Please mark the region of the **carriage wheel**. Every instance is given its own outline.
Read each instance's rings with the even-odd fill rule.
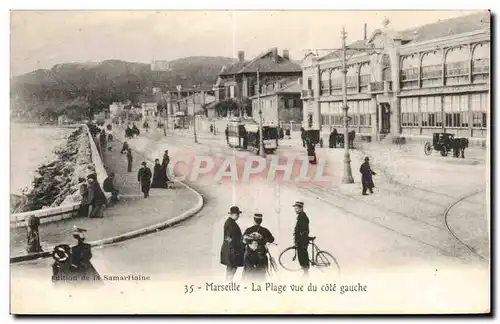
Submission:
[[[430,155],[432,152],[432,147],[430,143],[428,142],[427,142],[424,147],[424,151],[426,155]]]
[[[443,146],[441,148],[441,156],[443,156],[444,157],[448,155],[448,151],[447,147]]]

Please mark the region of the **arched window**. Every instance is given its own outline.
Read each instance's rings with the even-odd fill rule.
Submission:
[[[483,83],[487,82],[489,78],[490,62],[490,43],[482,43],[475,46],[473,50],[472,57],[472,65],[473,83]]]
[[[470,54],[469,50],[467,46],[459,46],[448,50],[445,59],[445,66],[446,84],[449,85],[467,83],[469,83],[469,60]]]
[[[352,65],[348,67],[347,74],[347,91],[350,92],[357,92],[358,80],[358,66],[356,65]]]
[[[417,80],[418,78],[418,66],[419,62],[418,61],[419,59],[417,54],[414,54],[410,56],[406,56],[402,58],[401,70],[401,81],[408,81]]]
[[[442,83],[443,65],[444,59],[441,51],[431,51],[423,54],[422,59],[421,66],[422,68],[421,73],[422,87],[437,85]]]
[[[331,71],[330,78],[332,93],[340,93],[342,89],[342,73],[339,67]]]
[[[359,78],[360,89],[360,92],[367,92],[368,90],[368,84],[370,83],[371,77],[371,68],[369,62],[365,62],[367,63],[363,63],[360,67]]]
[[[322,73],[321,74],[320,78],[321,82],[321,95],[328,95],[330,92],[330,71],[328,70],[324,70],[320,72]]]

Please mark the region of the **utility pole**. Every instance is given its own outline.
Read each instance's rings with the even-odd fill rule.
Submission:
[[[354,51],[372,51],[376,52],[384,49],[385,48],[365,47],[358,47],[352,48],[346,46],[347,33],[344,26],[341,32],[342,47],[333,49],[308,49],[305,51],[341,51],[340,55],[342,71],[342,99],[343,103],[342,107],[344,114],[343,120],[344,128],[344,173],[342,182],[347,184],[354,183],[354,180],[352,174],[349,146],[348,135],[349,134],[348,125],[351,119],[348,115],[348,110],[349,110],[347,98],[347,62],[350,58],[347,58],[347,50]],[[384,19],[384,27],[386,27],[388,23],[388,19]]]
[[[258,68],[257,70],[257,101],[259,108],[259,147],[260,145],[259,152],[259,156],[265,158],[264,146],[263,141],[263,131],[262,126],[263,122],[262,117],[262,110],[260,98],[260,76]]]
[[[196,113],[195,98],[196,94],[195,89],[196,89],[196,85],[193,85],[193,120],[194,138],[194,142],[197,143],[198,143],[196,129]]]

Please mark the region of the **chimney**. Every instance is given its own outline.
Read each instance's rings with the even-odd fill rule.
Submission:
[[[276,47],[272,48],[272,57],[275,62],[279,61],[278,60],[278,49],[279,48]]]
[[[244,51],[238,51],[238,61],[241,63],[243,63],[245,59],[244,55]]]
[[[367,38],[367,25],[365,22],[364,27],[364,39],[366,42]]]
[[[282,55],[285,60],[290,60],[289,54],[289,50],[285,49],[284,48],[283,53]]]

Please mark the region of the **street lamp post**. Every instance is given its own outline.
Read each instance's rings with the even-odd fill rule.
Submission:
[[[177,85],[176,88],[178,93],[177,104],[177,108],[176,110],[177,112],[180,111],[180,105],[181,97],[181,93],[182,85]],[[175,129],[175,126],[174,127]]]
[[[370,50],[376,52],[379,50],[384,50],[384,48],[368,47],[364,48],[362,47],[348,48],[346,45],[347,32],[346,31],[344,26],[341,32],[342,48],[330,49],[316,49],[316,51],[341,51],[342,71],[342,98],[343,104],[342,108],[344,113],[343,121],[344,127],[344,173],[342,181],[344,183],[353,183],[354,181],[352,175],[350,155],[349,151],[348,130],[348,125],[351,118],[348,116],[348,112],[349,108],[347,102],[347,64],[348,58],[346,57],[346,53],[347,49],[354,52],[361,51],[366,51]],[[388,26],[387,25],[384,21],[384,26]],[[315,51],[310,49],[307,51]]]
[[[260,145],[259,152],[259,156],[261,157],[265,157],[264,147],[263,138],[263,131],[262,126],[263,122],[262,115],[262,110],[260,98],[260,76],[258,68],[257,71],[257,101],[259,108],[259,147]]]

